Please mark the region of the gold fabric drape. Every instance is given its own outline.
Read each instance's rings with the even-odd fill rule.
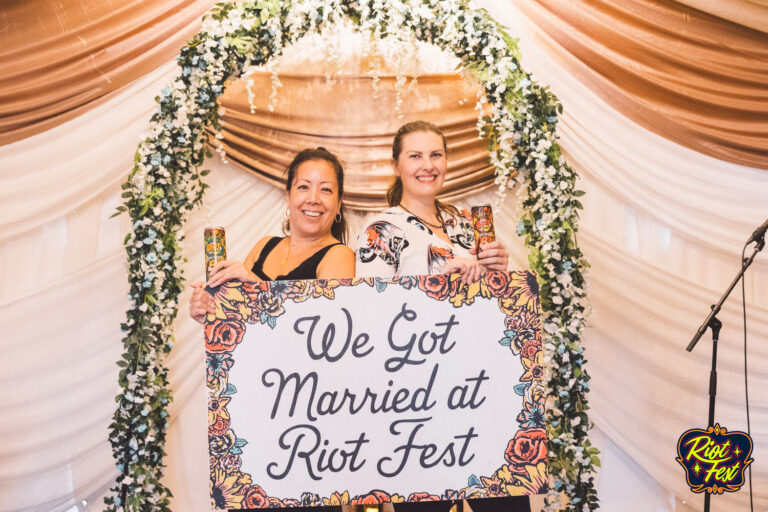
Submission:
[[[401,124],[418,119],[430,121],[441,127],[447,138],[449,167],[441,199],[451,201],[493,186],[494,176],[485,140],[478,137],[476,103],[477,86],[469,84],[459,74],[436,74],[420,76],[414,86],[407,85],[403,91],[402,118],[398,119],[393,110],[396,103],[395,76],[381,76],[375,92],[371,76],[343,75],[327,80],[324,74],[280,73],[281,86],[278,90],[278,101],[273,113],[269,109],[272,86],[269,72],[253,73],[256,111],[251,115],[245,82],[238,80],[230,85],[219,100],[224,112],[222,119],[222,140],[217,142],[211,130],[210,139],[214,148],[220,143],[230,161],[276,185],[284,186],[284,170],[297,152],[304,148],[322,146],[337,154],[345,165],[345,203],[349,208],[368,211],[382,209],[386,206],[384,192],[393,179],[391,164],[391,146],[394,135]]]
[[[675,3],[658,0],[535,0],[515,3],[539,27],[549,43],[563,46],[574,57],[562,64],[622,114],[663,136],[716,158],[755,167],[768,168],[768,5],[762,0],[681,0]],[[110,93],[173,58],[183,44],[199,28],[201,16],[216,0],[127,0],[122,2],[33,0],[3,2],[0,15],[0,145],[38,133],[85,112]]]
[[[768,33],[747,28],[678,3],[658,0],[537,0],[518,4],[519,8],[555,43],[566,49],[575,58],[562,64],[608,103],[636,122],[661,135],[700,152],[739,164],[768,169]]]
[[[47,1],[5,1],[0,9],[0,129],[0,146],[48,129],[81,114],[111,92],[156,68],[174,57],[186,40],[199,30],[202,15],[215,3],[211,0],[169,0],[105,2],[101,0],[79,0],[75,2]]]
[[[704,12],[738,24],[764,32],[768,31],[768,2],[764,0],[679,0],[679,2]]]

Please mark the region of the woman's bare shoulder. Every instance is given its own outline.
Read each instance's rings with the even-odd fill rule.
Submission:
[[[355,273],[355,254],[353,250],[347,246],[342,244],[338,244],[330,248],[319,264],[317,270],[317,277],[322,279],[335,278],[343,278],[354,277]]]

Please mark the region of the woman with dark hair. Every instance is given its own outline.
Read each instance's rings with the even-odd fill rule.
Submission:
[[[343,168],[336,156],[323,147],[301,150],[287,168],[286,195],[287,208],[284,229],[285,237],[267,237],[260,239],[251,250],[244,262],[229,260],[219,262],[213,268],[208,283],[193,283],[194,290],[190,303],[190,316],[202,324],[206,312],[213,312],[213,298],[204,289],[204,284],[214,288],[229,280],[251,281],[292,280],[326,278],[346,278],[354,276],[355,262],[354,252],[346,246],[346,222],[342,200],[343,194]]]
[[[475,282],[485,270],[506,270],[508,262],[508,251],[499,241],[481,245],[479,254],[474,246],[474,235],[469,213],[438,201],[437,196],[443,185],[447,168],[447,144],[442,132],[436,125],[423,121],[414,121],[401,126],[394,138],[392,150],[392,165],[396,179],[386,192],[390,208],[371,218],[368,225],[358,238],[356,275],[364,277],[388,277],[404,275],[426,275],[459,272],[465,281]]]

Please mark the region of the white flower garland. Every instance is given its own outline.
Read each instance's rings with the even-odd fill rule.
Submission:
[[[479,128],[488,141],[500,199],[518,182],[525,189],[519,230],[530,251],[530,267],[539,275],[549,396],[547,413],[548,465],[553,484],[548,501],[550,509],[595,510],[594,467],[599,464],[598,451],[589,444],[586,394],[589,388],[580,339],[588,307],[583,272],[587,265],[576,243],[580,192],[575,189],[576,173],[562,161],[554,132],[560,105],[547,88],[535,83],[521,67],[516,44],[486,12],[465,0],[296,0],[292,2],[264,0],[234,4],[220,4],[205,17],[201,32],[180,52],[180,73],[157,99],[158,107],[136,153],[135,166],[123,187],[124,204],[118,212],[128,211],[134,226],[125,241],[129,266],[131,306],[122,325],[125,350],[120,365],[118,405],[109,433],[119,474],[110,496],[105,499],[107,510],[168,511],[170,492],[161,482],[170,393],[164,359],[173,345],[172,322],[177,312],[177,299],[183,284],[183,220],[200,203],[207,186],[202,179],[208,171],[197,171],[207,155],[205,125],[220,131],[217,99],[228,81],[280,55],[283,48],[304,36],[347,19],[373,39],[373,52],[382,36],[403,45],[414,39],[437,46],[459,58],[465,71],[479,81],[485,94],[478,97]],[[279,79],[275,74],[270,105],[274,105]],[[485,116],[482,103],[487,102],[490,108]],[[406,78],[398,75],[401,89]]]

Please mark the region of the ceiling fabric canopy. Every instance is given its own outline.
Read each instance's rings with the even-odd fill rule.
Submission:
[[[2,31],[0,50],[0,146],[49,129],[88,110],[107,95],[159,67],[177,55],[182,45],[199,30],[201,17],[212,6],[211,0],[169,0],[105,2],[100,0],[79,0],[75,2],[46,1],[4,2],[0,16]]]
[[[634,121],[659,134],[702,153],[746,166],[768,169],[768,34],[747,28],[679,3],[656,0],[616,0],[595,2],[583,0],[538,0],[520,3],[519,9],[538,26],[548,43],[565,48],[571,57],[561,64],[605,101]],[[734,6],[729,17],[737,18],[738,7]],[[723,12],[712,3],[713,13]],[[754,5],[744,5],[744,9],[759,9]],[[756,12],[768,13],[768,5]]]
[[[674,3],[651,0],[584,1],[540,0],[520,4],[520,9],[541,28],[549,44],[567,48],[571,58],[562,64],[598,95],[629,118],[663,136],[712,157],[768,170],[768,3],[752,0],[736,0],[726,3],[713,0],[683,0]],[[200,17],[214,3],[209,0],[159,0],[151,3],[132,1],[118,5],[88,0],[73,3],[39,2],[17,2],[5,6],[2,14],[5,27],[0,54],[4,72],[0,80],[0,146],[46,130],[91,109],[106,96],[171,59],[200,26]],[[360,207],[374,207],[361,197]]]

